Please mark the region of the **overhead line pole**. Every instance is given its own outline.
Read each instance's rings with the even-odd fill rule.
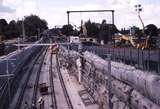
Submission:
[[[25,34],[25,29],[24,24],[24,20],[22,18],[22,29],[23,41],[24,41],[26,37]]]
[[[69,19],[70,21],[69,16],[70,12],[68,10],[67,13],[68,24],[69,26]]]

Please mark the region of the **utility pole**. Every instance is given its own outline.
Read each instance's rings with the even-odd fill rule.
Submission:
[[[112,96],[112,82],[110,81],[112,81],[111,77],[112,79],[111,72],[111,54],[107,54],[108,66],[108,96],[109,100],[108,98],[109,102],[109,108],[112,109],[112,100],[111,102]]]
[[[23,41],[24,41],[26,37],[25,34],[25,29],[24,24],[24,20],[22,18],[22,31]]]
[[[107,61],[108,62],[108,66],[106,67],[108,67],[108,71],[106,73],[106,78],[105,76],[106,82],[106,90],[108,90],[108,97],[107,101],[108,105],[108,109],[113,109],[112,100],[111,102],[112,96],[112,81],[111,68],[111,56],[113,55],[109,54],[105,54],[105,56],[107,56],[106,62]]]
[[[70,12],[68,10],[67,13],[67,22],[69,26],[70,20],[70,15],[69,17]]]
[[[138,16],[142,25],[142,32],[145,36],[144,29],[144,24],[140,14],[141,10],[142,12],[142,8],[141,4],[137,4],[139,5],[135,5],[136,10],[135,8],[136,12],[138,12]],[[138,68],[140,64],[139,61],[139,47],[138,49],[138,58],[137,62],[138,60],[137,64],[138,62]]]

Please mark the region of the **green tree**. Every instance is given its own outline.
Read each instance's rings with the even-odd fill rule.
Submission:
[[[4,19],[0,19],[0,35],[5,36],[5,32],[6,34],[8,24],[6,20]]]
[[[158,30],[157,26],[153,24],[150,24],[146,26],[144,31],[146,35],[154,36],[158,36]]]
[[[149,41],[150,46],[152,47],[156,47],[157,45],[156,46],[158,35],[158,30],[157,26],[153,24],[150,24],[146,26],[144,31],[146,36],[150,36]]]
[[[22,35],[22,20],[18,20],[16,23],[16,27],[17,31],[19,34],[19,36]]]
[[[67,36],[72,35],[73,31],[73,27],[70,23],[69,25],[63,25],[62,30],[61,28],[62,34],[63,34]]]
[[[89,37],[93,37],[98,38],[99,28],[98,29],[98,24],[97,24],[94,22],[91,23],[91,21],[89,19],[85,24],[87,31],[87,36]]]
[[[99,40],[104,40],[105,43],[109,42],[107,41],[112,41],[112,37],[114,34],[119,32],[119,31],[115,25],[111,24],[107,24],[106,21],[107,20],[103,20],[101,25],[100,28],[99,36]]]
[[[18,37],[20,34],[18,30],[16,21],[12,20],[12,22],[11,20],[7,27],[7,32],[5,34],[7,38],[8,39],[16,37]]]
[[[48,29],[48,25],[46,21],[39,18],[38,16],[34,15],[29,15],[31,16],[26,16],[24,20],[24,25],[26,33],[27,36],[31,36],[38,35],[39,32],[42,32],[46,29]]]
[[[34,15],[29,15],[31,16],[26,16],[24,20],[24,24],[26,36],[33,36],[37,35],[42,32],[46,29],[48,29],[48,25],[47,23],[44,19],[40,19],[38,16]],[[9,25],[5,19],[0,19],[0,35],[4,36],[6,40],[7,39],[9,38],[20,37],[18,36],[22,35],[22,20],[18,20],[17,22],[13,20],[9,22]]]
[[[131,35],[132,35],[138,38],[138,42],[141,42],[141,39],[144,35],[141,29],[135,26],[132,26],[131,29]]]

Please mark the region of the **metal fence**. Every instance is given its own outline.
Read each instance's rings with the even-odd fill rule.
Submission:
[[[160,49],[151,50],[149,49],[145,50],[128,47],[120,48],[109,47],[95,46],[83,46],[82,49],[82,51],[89,51],[98,55],[102,58],[106,59],[106,54],[112,54],[112,58],[111,56],[112,61],[122,62],[128,65],[130,65],[134,66],[139,69],[144,70],[156,72],[158,74],[160,74]],[[68,44],[62,46],[66,46],[69,50],[73,50],[78,51],[78,44]]]

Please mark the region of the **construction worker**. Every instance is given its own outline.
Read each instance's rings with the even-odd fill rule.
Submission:
[[[43,97],[40,97],[38,100],[38,109],[44,109],[44,101]]]
[[[23,109],[29,109],[29,105],[25,100],[24,107]]]
[[[36,105],[34,104],[33,103],[31,109],[37,109]]]

